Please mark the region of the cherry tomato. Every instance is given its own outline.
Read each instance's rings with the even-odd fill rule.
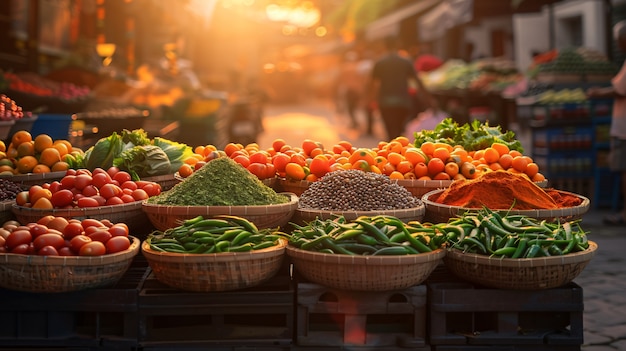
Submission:
[[[61,247],[65,246],[65,239],[61,235],[55,234],[42,234],[34,239],[33,243],[36,251],[38,251],[45,246],[51,246],[56,249],[60,249]]]
[[[92,176],[88,174],[78,174],[76,177],[74,187],[82,191],[83,189],[92,183]]]
[[[46,234],[47,234],[49,230],[47,226],[41,224],[35,223],[30,227],[30,230],[29,230],[31,234],[33,239],[34,239],[41,235]]]
[[[84,231],[83,227],[80,222],[69,222],[66,226],[63,231],[63,236],[66,238],[70,239],[74,237],[83,233]]]
[[[77,200],[77,207],[83,208],[96,207],[100,206],[100,205],[97,199],[90,197],[82,197]]]
[[[92,241],[88,236],[84,235],[77,235],[70,240],[70,247],[74,253],[79,253],[81,247],[86,244]]]
[[[88,237],[92,239],[92,241],[98,241],[104,243],[105,243],[112,238],[112,234],[108,231],[108,228],[103,230],[98,230],[92,233],[88,234]]]
[[[32,243],[32,235],[29,230],[25,229],[15,229],[6,239],[6,245],[9,250],[11,250],[19,245]]]
[[[48,245],[43,247],[36,251],[38,255],[47,256],[59,256],[59,253],[57,249],[53,246]]]
[[[128,249],[129,248],[131,243],[129,238],[125,236],[115,236],[110,239],[106,244],[106,252],[110,254],[113,253],[120,252]]]
[[[97,256],[104,255],[106,252],[106,247],[104,243],[97,241],[94,241],[87,243],[82,246],[79,251],[79,255],[82,256]]]
[[[125,181],[129,181],[132,179],[129,173],[125,171],[118,171],[112,178],[117,181],[118,181],[119,184],[123,184]]]
[[[119,236],[126,236],[126,238],[129,234],[129,230],[127,225],[123,223],[119,223],[112,226],[108,229],[109,233],[114,237]]]
[[[98,188],[99,189],[101,189],[105,184],[109,184],[112,179],[109,175],[109,174],[102,170],[101,172],[97,173],[96,174],[94,170],[94,174],[92,177],[92,184]]]
[[[51,201],[51,202],[55,208],[61,208],[66,206],[71,205],[74,199],[74,195],[71,190],[67,189],[60,189],[52,194]]]
[[[131,196],[136,200],[134,201],[139,201],[148,199],[149,197],[146,191],[142,189],[138,189],[134,190]]]
[[[116,185],[108,183],[99,188],[100,195],[101,195],[106,199],[112,198],[113,197],[120,196],[122,192],[122,188]]]

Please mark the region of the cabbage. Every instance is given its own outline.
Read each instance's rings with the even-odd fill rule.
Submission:
[[[160,147],[152,145],[143,145],[139,146],[136,146],[124,151],[117,157],[113,161],[113,165],[130,173],[133,180],[138,180],[145,177],[164,175],[171,174],[171,165],[168,156]]]
[[[177,172],[184,162],[185,159],[193,155],[193,149],[189,146],[183,143],[173,141],[159,137],[153,137],[152,144],[161,148],[167,155],[171,165],[171,173]]]
[[[114,132],[108,137],[102,138],[86,151],[83,159],[84,167],[92,171],[96,168],[102,168],[106,170],[112,166],[114,158],[120,154],[124,148],[124,144],[120,135]]]

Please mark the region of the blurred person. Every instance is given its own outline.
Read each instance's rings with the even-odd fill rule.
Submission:
[[[608,159],[611,170],[620,174],[621,182],[621,190],[615,190],[623,192],[626,187],[626,60],[620,70],[611,80],[611,85],[607,87],[592,87],[587,90],[587,96],[590,98],[613,98],[613,104],[610,131],[610,150]],[[620,51],[626,52],[626,20],[618,22],[613,29],[614,38]],[[622,193],[623,201],[621,212],[606,216],[602,221],[608,225],[626,225],[626,197]]]
[[[443,61],[432,53],[432,49],[430,43],[421,43],[418,48],[418,53],[413,62],[416,71],[418,75],[427,73],[435,70],[443,65]],[[416,115],[427,110],[429,104],[424,101],[423,96],[416,88],[415,92],[412,94],[414,106],[414,115]]]
[[[354,129],[358,128],[356,113],[362,99],[364,84],[364,80],[358,69],[358,53],[351,51],[345,54],[344,61],[341,67],[338,77],[338,94],[340,94],[340,102],[344,104],[345,108],[350,120],[350,126]]]
[[[366,83],[369,79],[373,68],[374,62],[371,58],[369,53],[366,52],[358,63],[357,69],[364,82],[363,86],[365,87]],[[371,102],[364,98],[362,102],[365,114],[366,120],[366,135],[373,135],[374,114],[376,107]]]
[[[412,61],[406,57],[403,57],[398,53],[395,38],[386,38],[385,43],[386,53],[379,59],[375,62],[372,73],[369,85],[370,99],[375,100],[386,130],[388,139],[403,135],[406,123],[413,117],[412,113],[413,109],[413,101],[410,95],[410,81],[415,83],[417,88],[425,97],[430,95],[424,87],[415,70]]]

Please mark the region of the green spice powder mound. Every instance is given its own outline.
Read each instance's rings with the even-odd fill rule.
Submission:
[[[277,193],[238,163],[227,157],[220,157],[210,161],[184,180],[168,190],[148,199],[149,203],[165,205],[198,206],[235,206],[280,204],[289,202],[290,198]]]

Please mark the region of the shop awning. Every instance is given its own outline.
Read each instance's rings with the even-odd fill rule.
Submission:
[[[429,41],[437,39],[441,37],[450,29],[456,26],[470,22],[473,17],[473,12],[474,0],[445,0],[427,13],[423,15],[419,21],[419,27],[420,39],[424,41]]]
[[[365,28],[365,38],[368,40],[375,40],[390,36],[399,34],[400,30],[400,22],[407,18],[417,15],[431,8],[441,2],[441,0],[419,0],[412,4],[404,7],[400,9],[382,17],[371,23]]]

